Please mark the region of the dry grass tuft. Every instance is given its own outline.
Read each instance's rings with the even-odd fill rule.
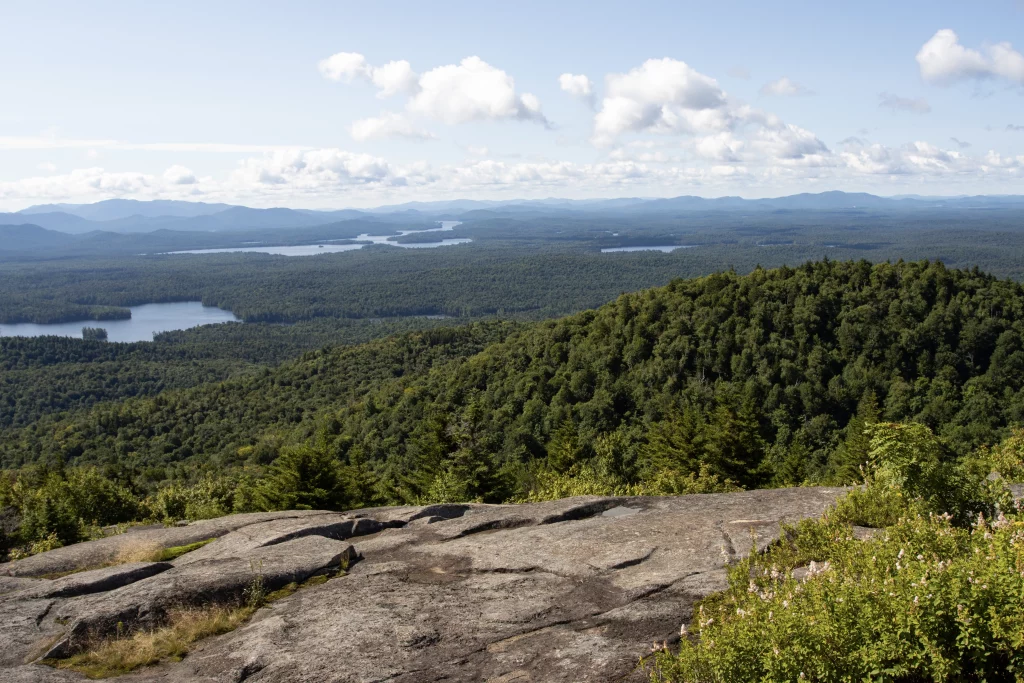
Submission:
[[[140,667],[151,665],[167,660],[178,661],[187,654],[195,642],[204,638],[232,631],[247,620],[255,610],[246,606],[214,606],[205,608],[179,609],[169,613],[167,625],[152,630],[136,632],[129,636],[102,640],[86,651],[67,659],[50,663],[61,669],[73,669],[91,678],[106,678],[124,674]]]
[[[111,564],[123,564],[131,562],[163,562],[170,561],[212,542],[216,538],[210,538],[190,544],[165,548],[158,544],[151,542],[140,541],[124,546]]]
[[[294,582],[268,593],[263,582],[262,565],[254,564],[252,585],[246,590],[246,603],[175,609],[169,612],[164,626],[109,638],[98,638],[89,644],[84,652],[63,660],[43,660],[55,668],[75,670],[91,678],[106,678],[122,675],[141,667],[157,664],[163,661],[178,661],[186,655],[196,641],[231,631],[243,624],[262,606],[289,596],[302,589],[322,584],[331,579],[345,574],[344,568],[311,577],[301,583]],[[166,549],[160,559],[170,559],[209,542],[213,539],[190,545]],[[169,552],[178,553],[169,558],[165,554]]]
[[[139,540],[123,545],[111,564],[115,565],[137,562],[157,562],[164,549],[162,546],[156,543]]]

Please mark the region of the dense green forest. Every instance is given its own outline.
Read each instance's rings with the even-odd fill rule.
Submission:
[[[472,244],[436,249],[403,249],[376,244],[356,251],[308,257],[289,257],[250,253],[155,255],[173,239],[179,248],[206,246],[213,240],[236,240],[256,237],[267,243],[306,243],[315,232],[305,228],[236,235],[179,233],[105,236],[106,240],[127,240],[127,246],[92,252],[44,250],[32,258],[0,258],[0,327],[5,323],[70,321],[127,315],[126,306],[158,302],[194,300],[228,309],[246,321],[293,322],[321,317],[370,318],[439,314],[471,319],[495,314],[547,318],[596,307],[625,292],[664,285],[674,278],[699,276],[732,268],[744,274],[759,265],[769,268],[823,259],[941,260],[951,267],[979,267],[999,277],[1024,278],[1021,212],[1017,210],[885,212],[857,211],[787,211],[750,215],[737,212],[693,212],[676,216],[631,216],[607,214],[504,216],[490,212],[476,212],[443,237],[470,237]],[[601,253],[600,249],[643,245],[682,245],[694,247],[669,253]],[[324,227],[323,234],[345,234],[370,229],[366,221],[352,221]],[[382,232],[433,225],[420,219],[377,224]],[[400,242],[435,240],[439,233],[421,233],[399,238]],[[139,241],[157,240],[151,250]]]
[[[46,417],[29,426],[4,431],[0,451],[5,468],[36,462],[92,463],[123,468],[147,486],[208,471],[267,465],[289,444],[311,444],[342,464],[357,461],[374,472],[382,498],[414,500],[442,478],[461,476],[470,497],[493,501],[522,493],[532,465],[541,461],[563,471],[599,456],[625,483],[640,481],[651,468],[693,473],[700,469],[747,486],[842,479],[862,456],[856,425],[881,419],[920,422],[934,429],[959,453],[999,440],[1009,424],[1020,423],[1024,406],[1024,291],[1019,284],[930,262],[886,264],[823,261],[795,268],[758,269],[748,275],[726,272],[624,296],[596,310],[523,327],[501,322],[440,329],[311,353],[293,362],[208,385],[100,406],[67,417]]]
[[[180,389],[225,379],[238,374],[274,366],[308,351],[331,346],[362,343],[392,334],[455,324],[454,320],[416,318],[394,319],[345,319],[321,318],[289,325],[228,323],[162,333],[152,342],[117,344],[60,337],[0,337],[0,429],[31,424],[45,415],[83,409],[102,402],[156,394],[168,389]]]

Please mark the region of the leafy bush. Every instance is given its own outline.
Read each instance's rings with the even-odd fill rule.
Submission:
[[[121,523],[137,519],[141,513],[140,500],[129,488],[105,476],[94,467],[77,468],[33,469],[24,471],[18,476],[6,476],[0,479],[0,508],[14,512],[19,521],[16,541],[9,541],[10,545],[24,544],[30,547],[19,551],[23,554],[39,548],[49,549],[55,543],[65,545],[89,538],[91,527]]]
[[[1020,467],[1021,432],[977,458],[973,464],[950,459],[940,440],[922,425],[879,424],[871,427],[870,457],[865,486],[853,490],[820,520],[804,520],[762,555],[753,555],[730,569],[729,589],[701,603],[690,631],[683,625],[678,655],[657,647],[651,665],[652,680],[695,683],[741,681],[1021,681],[1024,676],[1024,516],[1019,502],[1012,504],[1001,479],[987,478],[988,466],[997,460],[1005,473]],[[857,540],[850,524],[885,527],[868,540]],[[998,510],[993,518],[984,511]]]
[[[678,656],[661,650],[655,656],[654,680],[700,682],[809,680],[814,681],[1019,681],[1024,669],[1024,572],[1024,518],[1016,512],[990,523],[981,517],[971,529],[956,528],[946,515],[909,516],[887,529],[883,537],[857,542],[846,525],[833,519],[803,523],[792,542],[775,546],[763,556],[752,557],[731,569],[729,590],[700,605],[692,631],[682,638]]]

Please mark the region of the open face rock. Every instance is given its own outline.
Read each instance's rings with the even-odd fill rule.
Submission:
[[[395,508],[257,518],[226,531],[215,541],[172,562],[173,567],[106,591],[59,598],[52,581],[0,597],[0,607],[14,620],[3,631],[18,644],[4,662],[11,667],[40,652],[38,641],[49,641],[51,657],[72,653],[81,634],[107,630],[118,621],[138,627],[159,623],[163,610],[183,602],[198,604],[235,599],[252,576],[252,563],[260,560],[268,586],[283,585],[357,559],[345,575],[299,591],[264,608],[238,630],[201,642],[185,660],[135,672],[125,678],[135,681],[312,681],[413,683],[423,681],[580,681],[645,680],[637,662],[650,652],[652,642],[674,641],[697,600],[725,587],[727,566],[778,538],[782,524],[818,516],[845,490],[836,488],[798,488],[673,497],[585,497],[525,505],[463,505]]]

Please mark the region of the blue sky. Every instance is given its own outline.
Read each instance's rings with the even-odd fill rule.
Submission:
[[[113,197],[168,198],[327,208],[461,197],[762,196],[837,189],[893,194],[1024,193],[1024,4],[1018,0],[959,2],[848,3],[522,2],[259,3],[5,2],[0,37],[0,210],[53,201],[92,201]]]

